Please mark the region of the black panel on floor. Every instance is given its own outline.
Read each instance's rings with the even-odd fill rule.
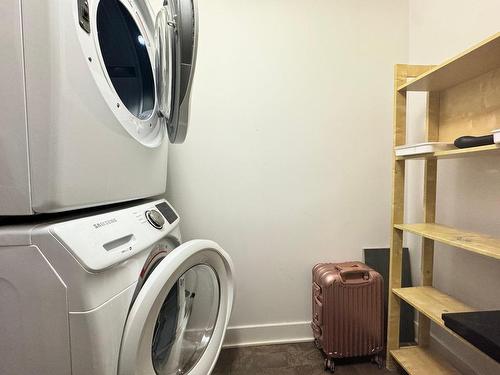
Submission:
[[[384,280],[385,286],[385,332],[387,332],[387,321],[389,277],[389,248],[375,248],[373,249],[364,249],[364,262],[369,266],[381,274]],[[400,341],[402,345],[415,342],[414,319],[415,314],[413,309],[410,305],[401,300]],[[408,247],[403,249],[402,280],[402,287],[412,287],[410,260]]]

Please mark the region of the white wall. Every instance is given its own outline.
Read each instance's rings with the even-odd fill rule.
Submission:
[[[407,61],[408,1],[394,0],[317,0],[306,2],[299,0],[199,0],[201,26],[198,62],[193,94],[191,126],[186,143],[171,148],[167,197],[182,215],[184,239],[205,237],[216,240],[231,253],[236,267],[237,297],[228,335],[228,344],[310,339],[310,270],[316,262],[362,259],[362,247],[388,246],[390,211],[390,184],[393,64]]]
[[[410,64],[436,64],[456,54],[498,31],[498,16],[500,12],[500,3],[496,0],[460,0],[410,0],[410,50],[409,54]],[[500,190],[500,155],[493,156],[441,161],[438,164],[438,193],[437,222],[449,225],[499,236],[500,232]],[[490,309],[500,309],[500,277],[499,279],[500,262],[485,258],[456,249],[443,246],[436,246],[435,265],[435,286],[477,308]],[[434,331],[436,338],[445,344],[479,374],[500,374],[500,366],[464,346],[436,329]],[[407,221],[412,222],[422,221],[422,162],[415,161],[409,163],[408,176],[408,210]],[[417,142],[423,140],[424,99],[415,95],[410,98],[409,109],[410,130],[409,140]],[[418,271],[420,241],[415,237],[410,237],[407,244],[411,247],[414,276]]]

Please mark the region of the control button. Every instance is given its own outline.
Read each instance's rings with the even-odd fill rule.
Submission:
[[[150,224],[154,227],[158,229],[162,229],[165,222],[165,220],[159,211],[155,210],[149,210],[147,211],[146,211],[145,215]]]

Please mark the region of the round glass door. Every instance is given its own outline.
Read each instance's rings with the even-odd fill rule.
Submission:
[[[175,375],[186,374],[193,368],[204,353],[211,339],[217,320],[220,301],[220,287],[217,275],[213,268],[204,264],[200,264],[191,268],[181,276],[168,293],[162,305],[155,324],[152,343],[151,356],[155,373],[159,375]]]
[[[100,0],[98,5],[96,18],[97,32],[101,53],[110,81],[121,101],[131,114],[142,120],[148,119],[153,113],[155,106],[155,99],[156,89],[153,74],[152,64],[147,50],[145,38],[127,8],[118,0]]]
[[[231,312],[234,295],[233,274],[233,266],[229,255],[216,243],[206,240],[193,240],[182,244],[171,251],[158,262],[153,259],[151,264],[157,263],[140,288],[129,311],[123,334],[118,367],[118,375],[179,375],[183,374],[196,375],[207,375],[214,366],[221,348]]]

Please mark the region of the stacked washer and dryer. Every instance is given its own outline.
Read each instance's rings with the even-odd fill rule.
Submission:
[[[0,107],[3,116],[0,142],[0,375],[123,375],[127,374],[164,375],[207,375],[212,371],[221,347],[233,303],[233,266],[227,253],[214,242],[205,240],[181,241],[178,213],[163,199],[153,198],[165,193],[168,143],[183,143],[187,131],[190,95],[197,45],[197,11],[195,0],[1,0],[0,5],[0,24],[2,57]]]

